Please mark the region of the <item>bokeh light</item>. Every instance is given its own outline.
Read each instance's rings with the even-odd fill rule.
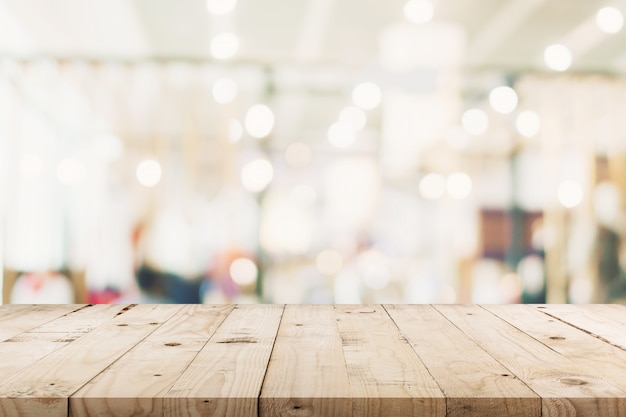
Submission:
[[[260,192],[264,190],[272,180],[274,175],[274,170],[272,164],[266,159],[257,159],[246,164],[243,168],[241,174],[241,180],[245,189],[252,192]]]
[[[370,82],[363,82],[355,87],[352,94],[352,99],[354,104],[359,107],[365,110],[371,110],[379,106],[381,102],[382,98],[382,93],[381,89],[377,84]]]
[[[215,15],[226,15],[233,12],[237,4],[237,0],[207,0],[206,4],[208,12]]]
[[[255,263],[251,260],[247,258],[238,258],[233,260],[231,264],[229,269],[230,275],[233,281],[237,284],[241,286],[246,286],[255,283],[258,273],[258,269]]]
[[[146,187],[152,187],[156,186],[159,182],[161,178],[161,167],[159,163],[155,160],[147,159],[138,164],[136,171],[136,175],[138,182],[142,185]]]
[[[463,113],[462,118],[462,125],[464,130],[469,134],[474,136],[478,136],[484,134],[487,130],[489,126],[489,121],[488,117],[485,112],[479,109],[469,109]]]
[[[612,34],[620,32],[623,27],[624,23],[624,17],[621,11],[614,7],[604,7],[597,12],[596,17],[596,23],[601,31],[607,33]]]
[[[547,47],[544,52],[544,59],[547,66],[552,70],[561,72],[567,70],[571,66],[573,58],[570,50],[566,46],[559,44],[555,44]]]
[[[513,88],[506,86],[501,86],[493,89],[490,93],[489,97],[489,101],[493,109],[497,112],[503,114],[508,114],[512,112],[516,109],[518,102],[518,98],[517,94]]]
[[[262,104],[258,104],[253,106],[247,111],[244,122],[246,131],[253,137],[259,139],[266,137],[271,133],[275,123],[275,117],[272,111],[268,106]]]
[[[526,138],[531,138],[537,135],[541,128],[541,120],[539,116],[536,112],[529,110],[524,111],[520,112],[516,119],[516,128],[519,134]]]
[[[404,5],[403,12],[405,17],[409,22],[417,24],[424,24],[429,22],[433,19],[434,13],[434,6],[430,1],[426,0],[410,0]]]
[[[419,190],[420,194],[424,199],[429,200],[435,200],[439,199],[444,196],[446,189],[446,180],[444,176],[438,173],[429,173],[420,180],[419,186]]]
[[[560,204],[566,208],[573,208],[577,206],[582,202],[584,193],[581,185],[577,182],[570,180],[565,180],[559,184],[557,194]]]
[[[337,148],[347,148],[355,142],[356,137],[356,133],[353,127],[347,123],[341,122],[334,122],[330,127],[328,131],[328,139],[331,145]]]
[[[472,182],[470,176],[463,172],[456,172],[449,175],[446,181],[446,186],[448,194],[453,198],[458,199],[463,199],[469,196],[472,190]]]
[[[212,92],[214,100],[218,103],[223,104],[229,103],[233,101],[236,97],[238,92],[238,88],[236,82],[230,78],[219,78],[213,85]]]
[[[331,276],[337,274],[341,269],[343,265],[343,258],[340,253],[335,250],[331,249],[327,249],[319,253],[316,258],[316,266],[319,272],[325,275]]]
[[[211,41],[210,46],[210,50],[211,54],[215,59],[220,60],[226,60],[231,58],[237,54],[239,47],[239,38],[235,34],[229,33],[220,33],[214,37]]]

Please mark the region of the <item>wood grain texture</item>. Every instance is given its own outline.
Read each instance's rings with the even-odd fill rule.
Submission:
[[[100,326],[107,323],[116,316],[121,315],[136,305],[111,305],[101,304],[99,305],[86,305],[62,316],[54,320],[50,321],[30,330],[30,332],[44,333],[67,332],[74,332],[87,333]]]
[[[84,308],[82,305],[37,305],[33,306],[27,305],[3,305],[0,314],[0,341],[2,341],[46,323],[71,312]]]
[[[363,417],[376,415],[382,417],[411,416],[446,416],[445,396],[428,370],[402,335],[383,307],[379,305],[336,305],[337,323],[343,348],[351,389],[351,395],[353,399],[353,416]]]
[[[626,307],[615,305],[434,305],[122,305],[16,306],[0,306],[0,408],[0,416],[32,417],[177,416],[313,417],[498,416],[626,416]]]
[[[495,306],[485,306],[484,308],[498,316],[528,335],[534,338],[556,352],[571,360],[582,363],[593,368],[596,375],[626,392],[626,351],[601,340],[572,326],[546,315],[531,307],[523,305],[504,306],[500,305]]]
[[[266,417],[305,416],[310,417],[343,417],[352,415],[351,387],[342,347],[342,342],[337,326],[336,311],[332,305],[309,305],[303,306],[287,305],[284,312],[259,399],[259,416]]]
[[[213,335],[216,329],[232,310],[234,306],[187,305],[169,320],[140,342],[123,356],[77,391],[70,400],[71,417],[139,416],[163,416],[163,398],[197,354]]]
[[[447,396],[447,416],[452,417],[513,416],[528,417],[541,415],[541,402],[540,397],[518,379],[512,371],[504,366],[486,352],[439,312],[429,305],[387,305],[385,307],[403,335],[410,343]]]
[[[44,357],[53,351],[82,336],[104,320],[112,318],[113,312],[120,309],[109,306],[73,306],[74,310],[67,312],[66,306],[38,306],[36,317],[40,316],[38,322],[45,322],[37,327],[30,328],[36,322],[31,318],[25,317],[24,312],[28,312],[33,306],[10,305],[0,311],[7,319],[10,317],[17,322],[12,325],[11,333],[26,327],[31,329],[14,336],[0,343],[0,355],[3,359],[0,363],[0,381],[7,379],[19,370]],[[107,310],[111,310],[110,314],[102,314]],[[22,326],[26,322],[30,323],[26,326]],[[13,314],[5,314],[9,311]],[[53,319],[47,322],[46,319]]]
[[[68,398],[81,387],[156,329],[157,325],[166,321],[183,306],[165,305],[140,305],[112,319],[104,325],[73,342],[53,351],[48,355],[22,369],[0,384],[0,414],[10,416],[36,416],[59,417],[68,415]]]
[[[511,371],[542,398],[542,416],[622,416],[626,411],[626,392],[598,375],[595,369],[584,362],[570,359],[553,350],[480,306],[472,305],[442,305],[435,307],[482,348]]]
[[[257,415],[258,398],[283,312],[283,305],[241,305],[236,307],[175,383],[167,394],[164,406],[164,416],[188,417],[205,416],[242,417],[253,417]]]
[[[583,308],[575,305],[544,305],[542,306],[534,306],[537,310],[549,315],[558,320],[562,321],[588,333],[601,338],[626,350],[626,308],[623,306],[600,305],[602,306],[587,305]]]

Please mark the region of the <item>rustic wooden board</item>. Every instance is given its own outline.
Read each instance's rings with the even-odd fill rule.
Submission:
[[[235,308],[217,330],[214,335],[189,365],[167,394],[164,403],[164,416],[181,417],[196,416],[251,417],[257,416],[258,398],[283,312],[283,305],[240,305]]]
[[[71,312],[84,308],[82,305],[37,305],[33,306],[27,305],[2,305],[2,309],[0,313],[0,341],[2,341],[46,323]]]
[[[484,305],[237,305],[119,305],[19,306],[0,306],[0,411],[0,416],[32,417],[177,416],[314,417],[497,416],[626,416],[626,307],[614,305]]]
[[[520,416],[528,417],[541,415],[541,402],[539,397],[514,375],[512,371],[497,361],[480,347],[439,312],[429,305],[387,305],[385,307],[403,335],[411,344],[441,388],[447,395],[447,417]]]
[[[351,387],[343,351],[342,342],[337,326],[336,311],[332,305],[309,305],[303,306],[287,305],[284,312],[259,399],[259,416],[266,417],[305,416],[310,417],[343,417],[352,415]]]
[[[581,308],[575,305],[545,305],[541,306],[535,306],[536,309],[556,319],[564,322],[622,348],[626,350],[626,308],[619,306],[610,307],[609,305],[603,305],[599,307],[591,305]]]
[[[593,368],[597,376],[626,391],[626,351],[614,346],[572,326],[543,314],[529,306],[520,305],[505,306],[501,305],[484,307],[528,335],[536,339],[553,350],[574,361],[581,362]]]
[[[68,397],[156,329],[158,325],[166,321],[183,306],[165,305],[140,305],[112,319],[106,324],[76,340],[58,349],[16,373],[0,384],[0,414],[11,416],[15,415],[59,417],[68,415]]]
[[[570,359],[553,350],[480,306],[472,305],[443,305],[435,307],[481,347],[505,366],[542,398],[542,416],[620,416],[626,413],[626,392],[598,375],[595,369],[583,361]]]
[[[135,305],[111,305],[102,304],[98,305],[87,305],[72,312],[64,315],[30,330],[30,332],[46,333],[63,332],[76,332],[87,333],[100,326],[107,323],[116,316],[123,314],[127,311],[135,307]]]
[[[212,336],[215,330],[229,314],[234,306],[187,305],[169,320],[140,342],[123,356],[81,388],[70,398],[70,408],[72,417],[118,416],[163,416],[163,397],[202,348]]]
[[[337,324],[343,348],[351,389],[351,395],[353,399],[353,416],[365,417],[370,416],[391,417],[404,416],[408,417],[424,415],[442,417],[446,415],[445,396],[432,376],[393,322],[383,307],[379,305],[337,305]]]
[[[111,318],[123,307],[106,305],[92,306],[73,306],[74,310],[66,313],[68,307],[60,305],[47,305],[45,306],[37,306],[35,314],[44,324],[16,335],[0,343],[0,355],[3,359],[0,363],[0,381],[7,379],[19,370],[42,358],[57,349],[77,339],[98,325]],[[10,305],[2,308],[3,316],[16,322],[10,328],[12,333],[23,328],[29,328],[35,322],[34,318],[25,317],[23,312],[27,312],[34,306]],[[30,323],[24,327],[25,322]],[[53,318],[61,314],[57,319]],[[52,321],[45,321],[52,318]],[[14,314],[19,313],[19,317]],[[42,309],[45,313],[41,314]]]

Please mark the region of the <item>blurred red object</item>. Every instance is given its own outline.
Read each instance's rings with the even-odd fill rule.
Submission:
[[[121,294],[119,291],[111,289],[106,289],[99,291],[89,291],[88,300],[88,304],[108,304],[113,302],[117,299],[120,298]]]

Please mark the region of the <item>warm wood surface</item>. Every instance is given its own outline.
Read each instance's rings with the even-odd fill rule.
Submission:
[[[626,416],[626,306],[616,305],[129,305],[87,305],[31,306],[1,305],[0,310],[0,416],[163,416],[319,417],[494,416]]]

